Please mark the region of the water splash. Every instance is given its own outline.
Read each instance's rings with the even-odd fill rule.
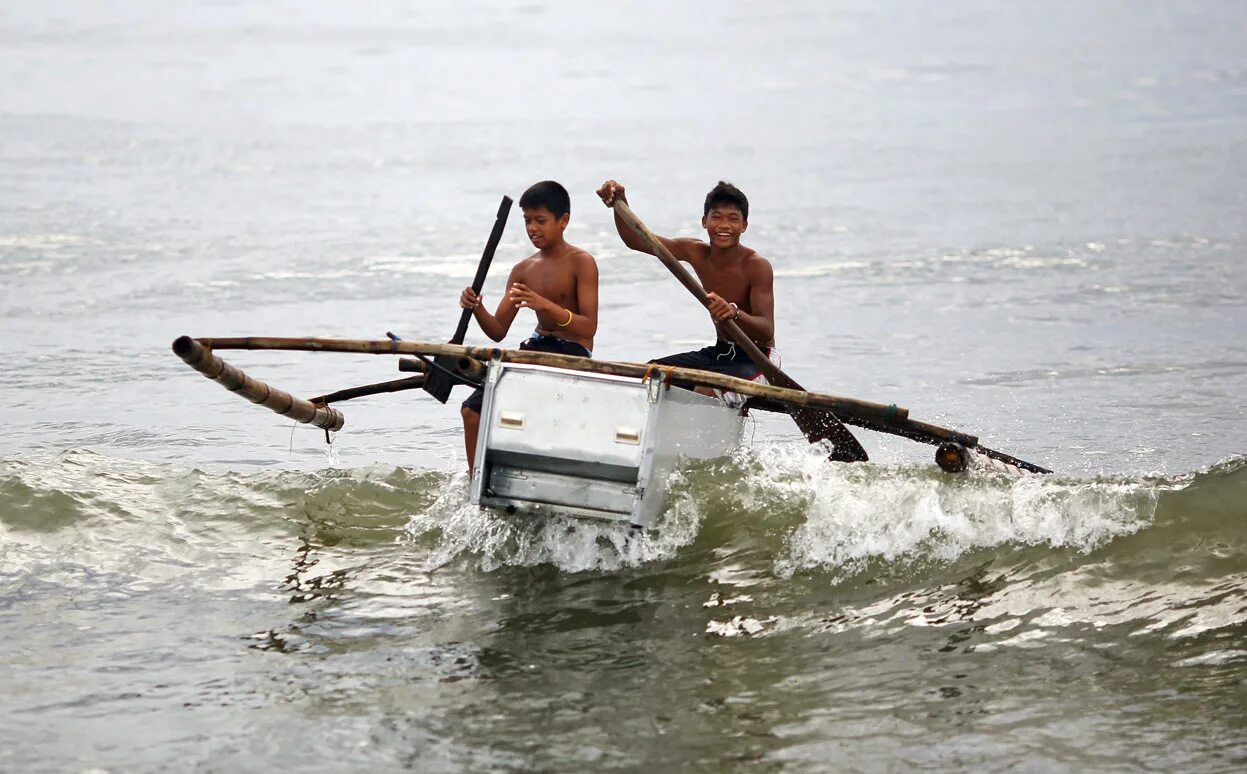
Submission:
[[[1089,551],[1116,537],[1137,531],[1152,521],[1164,482],[1130,477],[1080,479],[1007,473],[980,467],[955,478],[930,469],[878,464],[829,465],[818,449],[774,446],[742,452],[736,460],[742,479],[742,505],[746,510],[784,517],[794,525],[776,561],[775,571],[786,578],[803,569],[822,568],[842,579],[861,571],[871,559],[892,562],[921,558],[949,562],[970,551],[1004,544],[1043,545]]]
[[[487,572],[503,566],[532,566],[549,563],[566,572],[611,571],[673,558],[680,548],[694,542],[702,519],[693,491],[675,497],[655,529],[646,531],[615,522],[593,521],[555,516],[508,516],[482,509],[468,502],[468,477],[458,473],[435,503],[423,512],[414,516],[408,526],[409,539],[416,540],[434,539],[434,549],[425,566],[432,570],[467,556],[474,556],[480,568]],[[675,473],[668,485],[678,490],[683,480],[680,473]]]

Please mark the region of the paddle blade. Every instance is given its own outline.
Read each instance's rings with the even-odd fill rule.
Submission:
[[[444,405],[448,400],[453,387],[458,381],[452,378],[448,371],[454,366],[455,358],[448,356],[439,356],[434,359],[434,366],[428,369],[423,387],[424,391]]]
[[[799,428],[811,443],[826,440],[831,442],[835,448],[829,457],[830,461],[845,462],[864,462],[868,460],[867,452],[839,419],[828,410],[803,407],[791,411],[790,414]]]

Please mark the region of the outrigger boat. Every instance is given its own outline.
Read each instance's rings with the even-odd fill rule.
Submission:
[[[455,383],[485,387],[470,497],[474,504],[511,513],[522,511],[617,521],[643,528],[653,527],[664,509],[666,481],[681,461],[724,457],[741,444],[745,416],[752,410],[788,413],[810,442],[830,442],[832,461],[866,461],[866,453],[845,424],[937,445],[936,463],[948,472],[965,471],[974,452],[1030,472],[1048,473],[1052,471],[981,445],[973,435],[913,420],[906,408],[807,391],[775,366],[731,320],[719,324],[751,357],[770,383],[762,384],[706,371],[462,345],[470,314],[466,309],[450,344],[407,341],[387,332],[387,340],[303,338],[177,338],[172,348],[188,365],[234,392],[297,421],[323,428],[327,435],[344,427],[344,415],[330,404],[369,395],[421,388],[445,404]],[[235,349],[365,353],[399,356],[399,369],[416,375],[303,399],[272,388],[224,362],[214,351]],[[612,205],[704,307],[709,305],[707,294],[621,200]],[[472,286],[479,294],[511,202],[505,196]],[[743,403],[727,401],[682,388],[707,387],[745,397]]]
[[[485,385],[478,443],[478,462],[471,481],[471,502],[507,512],[554,513],[652,526],[663,511],[666,479],[680,461],[712,459],[727,455],[740,446],[745,416],[752,410],[833,414],[845,423],[940,446],[936,461],[949,471],[964,469],[970,450],[1030,472],[1050,471],[981,445],[973,435],[913,420],[906,408],[774,386],[696,370],[582,358],[548,353],[390,339],[378,340],[303,338],[182,338],[173,341],[173,351],[191,367],[243,397],[289,418],[333,432],[344,428],[345,416],[331,404],[363,396],[422,388],[439,361],[450,363],[447,376],[456,382]],[[412,376],[303,399],[271,387],[220,359],[217,350],[273,350],[411,355],[400,359],[400,370],[419,372]],[[683,388],[700,386],[730,391],[747,398],[739,407]]]

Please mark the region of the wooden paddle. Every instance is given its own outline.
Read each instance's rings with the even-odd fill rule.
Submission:
[[[835,446],[830,458],[834,461],[855,462],[869,459],[866,451],[840,420],[829,411],[801,407],[788,412],[798,427],[811,443],[827,439]],[[702,305],[708,307],[710,302],[707,292],[633,212],[625,200],[616,199],[610,205],[623,222],[641,237],[668,269]],[[732,319],[718,323],[746,353],[772,385],[805,392],[803,387],[777,367]]]
[[[510,197],[503,195],[494,225],[483,252],[472,285],[473,291],[479,296],[488,272],[492,259],[502,235],[513,201]],[[438,358],[433,361],[433,367],[429,369],[422,388],[441,403],[447,403],[452,387],[460,381],[453,376],[453,360],[445,360]],[[472,310],[464,309],[455,332],[449,343],[458,345],[462,343],[473,314]]]

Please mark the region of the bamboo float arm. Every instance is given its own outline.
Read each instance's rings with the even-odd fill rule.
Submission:
[[[224,362],[199,341],[183,336],[173,342],[173,351],[185,362],[206,377],[218,382],[227,389],[271,410],[305,424],[311,424],[329,431],[338,431],[344,426],[344,417],[338,410],[323,406],[318,406],[309,401],[296,398],[285,392],[271,388],[266,384],[247,375],[239,369]]]
[[[1051,474],[1051,470],[982,445],[975,436],[962,433],[926,423],[910,420],[898,426],[887,426],[854,417],[842,416],[845,423],[866,429],[907,438],[916,441],[933,445],[939,445],[946,442],[958,443],[983,455],[1034,473]]]
[[[947,442],[959,443],[990,458],[998,460],[1030,472],[1049,474],[1053,472],[1043,467],[981,445],[976,436],[909,419],[894,425],[885,425],[859,418],[845,415],[841,418],[847,424],[928,444],[937,445]],[[787,413],[788,409],[782,404],[767,400],[754,398],[747,403],[750,408],[779,413]]]
[[[420,375],[352,388],[348,388],[309,399],[311,403],[322,405],[370,395],[395,392],[412,389],[419,389],[423,388],[426,378],[423,373]]]
[[[504,362],[540,365],[636,378],[660,371],[674,384],[710,386],[793,406],[829,409],[853,425],[926,443],[936,444],[951,440],[973,448],[988,456],[1034,472],[1050,473],[1047,469],[980,446],[976,436],[951,429],[910,419],[905,408],[818,393],[787,389],[698,370],[598,360],[548,353],[412,341],[258,337],[240,338],[201,338],[196,341],[214,349],[272,350],[437,356],[442,355],[488,361],[497,353]]]
[[[597,360],[551,353],[411,341],[274,338],[198,338],[200,343],[213,349],[252,349],[390,354],[464,357],[488,362],[498,352],[504,362],[548,366],[641,379],[660,370],[673,383],[713,387],[743,394],[769,398],[798,406],[828,409],[890,425],[907,420],[908,410],[901,407],[761,384],[729,376],[691,369]]]
[[[1033,472],[1048,473],[1052,471],[980,445],[975,435],[911,419],[906,408],[763,384],[701,370],[593,360],[550,353],[502,350],[501,359],[506,362],[550,366],[640,379],[660,371],[671,384],[686,386],[707,386],[756,397],[786,406],[777,410],[788,413],[795,409],[823,409],[832,411],[846,423],[883,433],[895,435],[934,445],[952,441],[975,449],[986,455]],[[459,359],[468,361],[476,356],[473,352]]]

